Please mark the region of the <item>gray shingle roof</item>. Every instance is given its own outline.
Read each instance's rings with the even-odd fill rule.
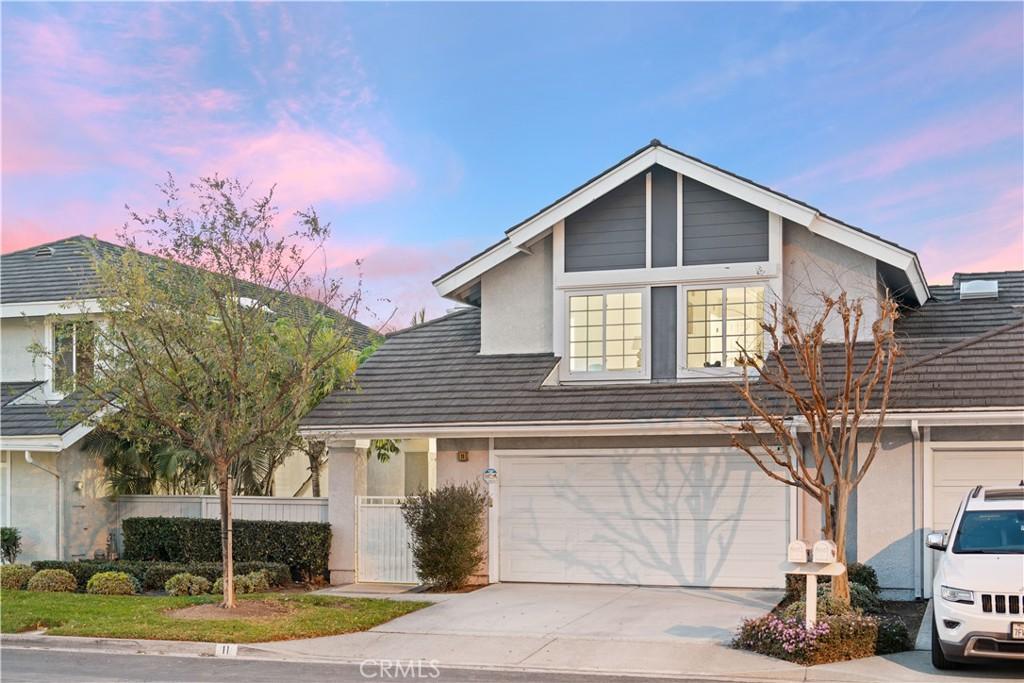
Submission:
[[[96,249],[101,256],[121,254],[125,247],[80,235],[0,256],[0,303],[61,302],[79,298],[92,298],[96,296],[98,282],[91,255]],[[321,307],[324,313],[351,328],[351,334],[356,344],[361,348],[369,344],[376,333],[366,326],[328,307]],[[302,301],[299,297],[281,293],[281,300],[285,305],[289,300]],[[257,287],[248,283],[242,284],[249,287]]]
[[[1009,324],[1024,318],[1024,271],[1003,271],[984,273],[956,273],[953,285],[930,285],[932,298],[919,308],[904,311],[903,316],[897,323],[897,329],[904,337],[967,337],[981,334],[988,330]],[[997,298],[960,300],[959,285],[974,280],[997,280],[999,285]]]
[[[26,382],[4,382],[0,383],[0,407],[5,405],[43,383],[35,380]]]
[[[0,436],[39,436],[62,435],[77,425],[80,420],[76,420],[71,416],[81,407],[77,396],[69,396],[55,404],[40,404],[42,403],[5,405],[0,413]]]
[[[550,354],[480,356],[479,352],[480,310],[466,309],[391,337],[357,372],[359,390],[335,392],[304,418],[306,426],[351,427],[382,425],[423,425],[649,419],[719,418],[746,415],[745,405],[731,385],[725,383],[576,386],[541,386],[558,359]],[[1024,336],[1019,325],[964,346],[962,338],[926,338],[905,344],[905,366],[894,386],[891,409],[1024,406]],[[842,371],[842,348],[836,345],[826,348],[826,371],[838,381]],[[781,397],[765,395],[782,409]],[[955,352],[936,355],[955,346]]]

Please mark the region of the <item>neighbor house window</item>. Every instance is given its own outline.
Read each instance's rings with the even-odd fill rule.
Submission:
[[[569,296],[570,321],[569,339],[570,372],[603,372],[640,371],[643,366],[643,298],[640,292]]]
[[[691,289],[686,292],[686,364],[688,368],[712,368],[742,366],[742,349],[752,355],[761,354],[763,350],[763,331],[760,326],[764,316],[764,288],[760,286],[704,289]]]
[[[56,392],[65,393],[73,391],[78,380],[91,378],[93,370],[95,353],[95,323],[88,321],[61,322],[54,326],[53,347],[53,385]]]

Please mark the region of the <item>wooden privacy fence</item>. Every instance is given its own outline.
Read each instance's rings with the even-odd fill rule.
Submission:
[[[116,498],[117,514],[117,526],[114,533],[113,541],[118,553],[123,553],[121,520],[132,517],[179,517],[219,519],[220,515],[219,495],[164,496],[158,495],[123,495]],[[328,522],[328,501],[327,497],[305,498],[247,496],[233,496],[232,501],[233,519],[276,521],[315,522]]]

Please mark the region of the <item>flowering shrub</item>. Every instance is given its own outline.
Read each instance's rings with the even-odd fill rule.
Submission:
[[[790,661],[803,662],[816,647],[818,640],[829,633],[830,626],[825,621],[821,621],[810,629],[806,629],[803,619],[781,618],[772,613],[761,617],[744,621],[733,643],[733,647],[752,651]]]
[[[846,614],[823,617],[814,627],[806,628],[802,619],[782,618],[772,613],[761,617],[744,621],[733,642],[734,647],[755,652],[800,664],[809,665],[859,658],[874,655],[879,628],[878,619],[858,614]]]

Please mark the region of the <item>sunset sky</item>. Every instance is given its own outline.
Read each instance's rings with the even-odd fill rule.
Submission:
[[[430,280],[498,238],[505,229],[654,138],[777,189],[919,252],[931,283],[948,282],[953,272],[1024,267],[1024,42],[1022,4],[447,4],[4,4],[2,8],[2,252],[79,233],[111,238],[127,216],[124,207],[156,208],[156,185],[170,172],[183,181],[214,172],[251,180],[259,190],[276,183],[279,205],[285,213],[313,204],[335,227],[328,262],[351,278],[354,259],[362,258],[368,309],[360,316],[371,325],[397,307],[400,324],[422,305],[434,316],[450,306],[434,294]]]

